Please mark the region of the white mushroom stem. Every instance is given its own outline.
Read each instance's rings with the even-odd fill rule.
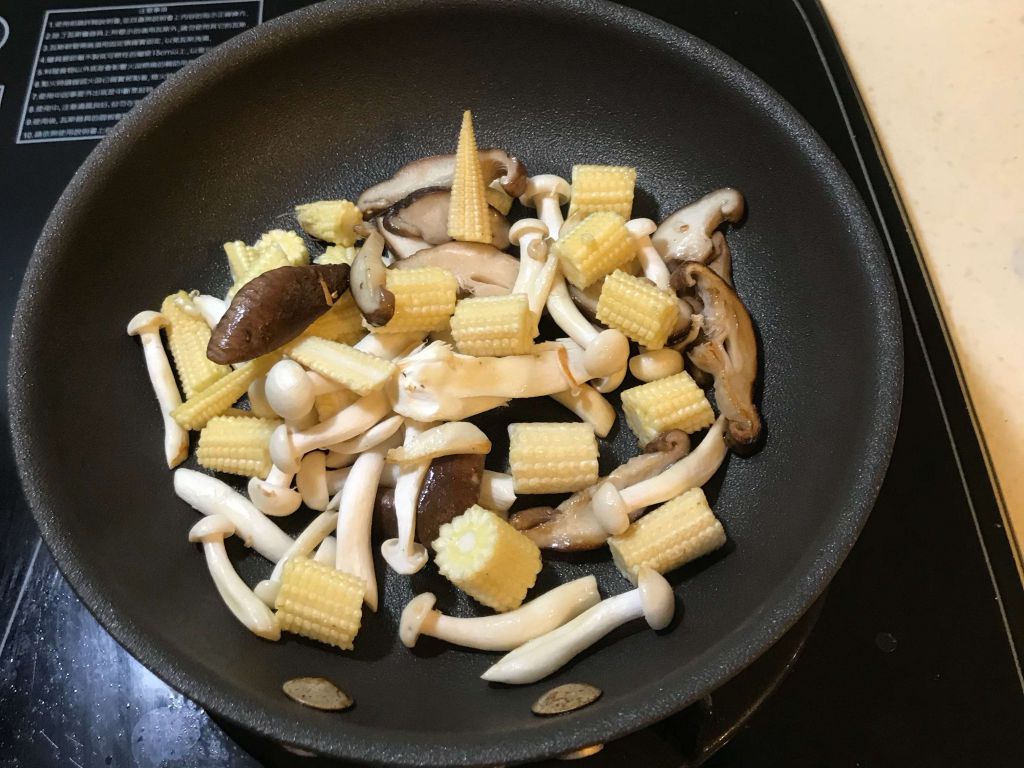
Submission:
[[[343,385],[314,371],[307,370],[306,375],[311,385],[316,396],[333,393],[345,389]]]
[[[427,552],[424,546],[415,541],[416,518],[418,501],[424,480],[433,458],[428,457],[400,466],[394,492],[394,505],[397,527],[397,537],[384,541],[381,546],[382,555],[390,567],[399,574],[410,575],[420,571],[427,562]],[[417,443],[423,434],[431,429],[431,425],[420,422],[410,422],[406,429],[404,446],[408,449]]]
[[[399,636],[406,647],[414,647],[420,635],[426,635],[465,647],[491,651],[508,651],[557,628],[601,602],[597,582],[592,574],[555,588],[512,611],[498,615],[466,618],[448,616],[434,609],[436,598],[432,593],[424,593],[414,598],[403,611],[399,625]]]
[[[378,448],[360,455],[353,466],[341,494],[337,533],[336,569],[364,579],[366,586],[364,600],[371,611],[376,611],[378,603],[377,584],[372,556],[371,531],[375,497],[384,464],[384,448]]]
[[[558,269],[557,258],[549,250],[544,241],[548,231],[546,225],[538,219],[523,219],[514,224],[510,231],[510,242],[520,247],[520,268],[515,282],[511,290],[512,294],[521,293],[527,296],[530,310],[534,318],[535,333]]]
[[[327,508],[330,510],[339,508],[343,490],[352,470],[352,466],[327,473],[328,487],[331,498]],[[386,488],[395,488],[400,474],[401,465],[386,462],[379,481],[379,487]]]
[[[337,543],[336,539],[333,535],[325,538],[317,549],[313,559],[318,562],[328,565],[332,568],[335,568],[336,560],[336,551]]]
[[[265,479],[254,477],[249,480],[248,487],[248,495],[253,504],[264,514],[277,517],[290,515],[296,511],[302,502],[301,493],[290,488],[295,474],[282,472],[277,466],[273,466]]]
[[[714,249],[711,237],[715,229],[725,221],[737,222],[742,218],[744,210],[744,198],[738,190],[731,188],[723,188],[709,193],[697,201],[678,210],[663,221],[652,237],[652,242],[662,257],[670,261],[697,261],[706,262]]]
[[[569,377],[567,357],[564,348],[550,348],[535,354],[500,357],[476,357],[457,354],[443,342],[433,342],[399,362],[400,375],[390,393],[395,412],[417,421],[459,421],[468,417],[504,405],[509,399],[536,397],[562,391],[578,384]]]
[[[609,482],[605,482],[596,490],[592,499],[593,512],[604,528],[612,535],[620,534],[638,514],[644,508],[665,502],[693,488],[703,486],[720,467],[727,453],[724,437],[727,422],[724,417],[719,417],[695,450],[657,475],[620,490]]]
[[[301,461],[299,470],[296,476],[296,485],[303,502],[308,507],[313,510],[322,511],[326,510],[330,498],[326,474],[326,454],[320,451],[312,451],[304,456]]]
[[[494,511],[504,516],[515,502],[517,497],[514,488],[514,482],[511,475],[484,469],[481,482],[479,500],[479,504],[489,510]]]
[[[160,328],[167,323],[166,318],[158,312],[145,311],[138,314],[129,322],[127,331],[129,335],[138,335],[143,348],[148,375],[161,411],[164,428],[164,450],[166,463],[169,468],[175,467],[187,457],[189,444],[188,434],[170,415],[172,410],[182,403],[181,397],[160,336]]]
[[[616,419],[616,412],[609,402],[593,387],[587,384],[582,384],[574,390],[569,390],[551,395],[553,399],[571,411],[581,419],[591,425],[598,437],[606,437],[610,431]]]
[[[608,334],[606,345],[602,339],[598,343],[602,344],[600,356],[595,354],[596,344],[587,349],[582,348],[571,339],[558,339],[555,343],[562,345],[566,350],[570,373],[573,379],[578,382],[595,381],[595,387],[601,392],[616,388],[624,377],[628,365],[629,353],[629,341],[617,331],[608,330],[601,335]],[[602,373],[609,364],[615,366],[610,373]]]
[[[657,229],[657,225],[650,219],[643,218],[627,221],[626,226],[636,246],[636,255],[645,277],[650,280],[661,290],[671,292],[670,279],[670,273],[664,261],[653,244],[650,237]]]
[[[265,516],[248,500],[220,480],[193,470],[178,468],[174,474],[174,490],[179,497],[204,515],[221,515],[227,518],[246,545],[251,547],[268,559],[276,563],[291,545],[292,539]]]
[[[284,566],[289,559],[308,555],[315,549],[336,529],[338,512],[322,512],[297,536],[289,548],[275,566],[269,578],[258,583],[254,591],[257,596],[267,605],[273,607],[279,590]],[[334,559],[329,563],[334,568]]]
[[[547,301],[547,309],[552,318],[574,343],[586,351],[586,368],[596,377],[602,378],[615,376],[628,365],[629,341],[621,332],[613,329],[600,330],[594,327],[580,312],[571,298],[560,270],[554,280]],[[599,391],[610,391],[605,386],[598,386]]]
[[[238,620],[256,635],[271,640],[280,640],[280,627],[276,617],[242,580],[235,571],[226,553],[224,538],[234,533],[234,527],[228,518],[218,515],[214,515],[197,522],[189,532],[189,541],[202,544],[209,572],[223,601]]]
[[[470,422],[460,421],[443,423],[420,432],[402,446],[389,450],[387,456],[387,461],[401,464],[451,455],[464,454],[486,454],[490,452],[491,442],[485,433],[478,427]]]
[[[629,362],[629,370],[636,379],[645,382],[650,382],[680,373],[684,367],[684,363],[681,353],[668,347],[655,350],[647,350],[632,357]]]
[[[295,430],[287,425],[279,426],[272,435],[270,443],[271,458],[276,466],[287,472],[298,472],[300,458],[310,451],[319,450],[350,439],[365,432],[387,415],[391,409],[388,399],[383,392],[377,391],[363,397],[325,421],[303,430]]]
[[[355,460],[358,454],[350,453],[339,453],[332,450],[328,453],[326,465],[329,470],[341,469],[349,467]]]
[[[406,420],[400,415],[394,415],[379,422],[361,435],[346,441],[329,446],[332,452],[340,454],[359,454],[375,447],[389,439],[398,432]]]
[[[522,205],[537,209],[538,217],[547,227],[549,237],[556,239],[565,220],[560,207],[569,200],[571,188],[566,180],[552,174],[543,174],[528,178],[526,189],[519,199]]]
[[[524,644],[507,654],[481,676],[484,680],[509,684],[526,684],[535,682],[555,672],[584,650],[618,627],[632,620],[644,618],[652,629],[661,630],[668,626],[674,616],[675,602],[672,588],[662,576],[652,569],[645,567],[639,571],[639,585],[635,590],[603,600],[567,623]]]
[[[426,335],[425,331],[404,333],[385,334],[375,333],[367,334],[354,345],[356,349],[386,360],[393,360],[405,355],[421,344]]]
[[[212,330],[217,326],[228,308],[228,303],[221,299],[213,296],[200,294],[193,297],[192,300],[193,305],[197,308],[202,318]]]

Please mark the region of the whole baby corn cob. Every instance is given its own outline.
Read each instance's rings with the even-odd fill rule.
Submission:
[[[415,331],[435,331],[447,328],[456,304],[457,292],[457,280],[450,271],[435,266],[413,269],[388,269],[386,279],[386,287],[394,296],[395,310],[392,319],[384,326],[374,329],[375,333],[401,333]]]
[[[309,253],[301,236],[294,231],[275,229],[262,234],[254,245],[257,250],[266,251],[276,245],[283,251],[289,264],[295,266],[301,266],[309,263]]]
[[[196,393],[172,411],[171,415],[183,429],[198,430],[205,426],[210,419],[223,413],[244,395],[253,381],[264,375],[280,357],[280,353],[272,353],[242,364],[204,389]]]
[[[165,298],[160,311],[168,320],[165,331],[176,370],[187,398],[211,385],[231,371],[230,367],[214,363],[207,358],[206,350],[211,336],[211,330],[193,305],[190,297],[184,290]]]
[[[225,415],[210,419],[200,433],[196,456],[198,464],[212,470],[252,477],[266,477],[272,465],[269,449],[270,436],[281,422],[277,420],[258,418],[247,415]]]
[[[439,572],[454,584],[479,602],[501,612],[512,610],[520,606],[528,590],[532,587],[541,568],[540,550],[531,540],[489,510],[475,504],[460,516],[442,526],[437,540],[432,543]]]
[[[701,488],[694,488],[648,513],[632,524],[624,533],[610,538],[608,542],[614,561],[621,572],[635,584],[641,567],[646,566],[664,574],[723,546],[726,541],[725,531],[711,509]]]
[[[637,172],[635,168],[620,166],[590,165],[575,165],[572,170],[572,191],[568,216],[580,215],[585,216],[595,212],[610,211],[628,220],[631,214]]]
[[[338,298],[330,309],[318,318],[306,329],[305,334],[347,344],[353,344],[367,334],[362,325],[362,316],[350,292],[346,292]]]
[[[398,368],[393,362],[379,358],[344,344],[313,336],[304,336],[287,346],[287,355],[305,367],[341,384],[360,395],[366,395],[380,388],[396,374]]]
[[[362,214],[356,205],[347,200],[325,200],[297,206],[295,208],[298,221],[303,230],[313,237],[342,246],[353,246],[357,238],[354,227],[362,222]]]
[[[621,403],[629,426],[643,445],[671,429],[680,429],[690,434],[710,426],[715,418],[712,408],[704,393],[684,370],[677,374],[625,390],[621,394]]]
[[[624,218],[615,213],[604,211],[591,214],[557,240],[553,246],[553,251],[558,258],[565,277],[578,288],[584,289],[600,278],[623,266],[634,258],[636,249],[633,239],[626,228]]]
[[[457,148],[455,168],[451,191],[448,221],[448,235],[457,241],[491,243],[491,231],[486,191],[475,140],[471,111],[464,112]]]
[[[582,423],[539,423],[517,423],[508,425],[510,473],[513,477],[514,490],[517,494],[566,492],[580,490],[598,481],[598,447],[595,433],[590,425]]]
[[[275,601],[276,613],[281,629],[346,650],[352,650],[354,640],[360,629],[362,606],[365,585],[364,580],[305,557],[289,558],[283,568],[280,588]]]
[[[595,315],[599,321],[609,327],[619,330],[631,339],[643,345],[648,349],[659,349],[664,346],[677,321],[678,313],[678,303],[675,296],[659,289],[648,280],[630,275],[621,270],[617,270],[604,279]]]
[[[534,318],[530,310],[528,298],[525,294],[512,294],[503,296],[468,298],[458,301],[451,322],[451,332],[460,353],[478,356],[501,356],[527,354],[532,350]]]

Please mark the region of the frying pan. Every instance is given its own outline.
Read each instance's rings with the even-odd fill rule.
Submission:
[[[762,82],[727,57],[686,33],[639,13],[601,2],[389,2],[328,2],[270,22],[209,53],[158,88],[99,144],[69,185],[46,225],[20,292],[9,375],[13,433],[21,479],[44,536],[68,580],[106,628],[149,668],[209,710],[269,738],[340,758],[391,764],[490,764],[533,760],[614,738],[655,722],[719,686],[770,646],[821,592],[855,541],[882,480],[897,424],[902,377],[901,331],[892,280],[872,222],[846,174],[805,121]],[[731,458],[707,490],[731,540],[726,550],[672,575],[679,600],[678,618],[667,633],[629,624],[547,681],[525,688],[488,685],[477,678],[495,657],[426,640],[411,653],[396,640],[396,619],[410,595],[430,588],[443,609],[469,616],[477,609],[446,587],[431,568],[407,580],[378,565],[384,597],[381,613],[367,617],[353,653],[341,653],[298,638],[266,643],[242,629],[218,600],[198,551],[185,540],[196,513],[175,498],[160,448],[160,421],[136,342],[123,334],[127,319],[179,287],[219,292],[228,286],[220,244],[295,223],[289,214],[295,202],[354,195],[416,157],[451,150],[461,109],[473,109],[481,145],[505,146],[534,171],[567,175],[577,161],[634,165],[640,170],[635,214],[657,219],[717,186],[733,185],[748,196],[748,219],[729,231],[737,285],[757,324],[763,365],[759,395],[768,431],[764,448],[750,459]],[[302,708],[280,694],[283,680],[309,674],[329,676],[356,699],[356,707],[340,716]],[[597,573],[604,595],[627,589],[604,553],[550,558],[536,591],[587,572]],[[605,693],[595,705],[551,720],[534,717],[529,706],[545,689],[571,680],[591,682]],[[505,422],[567,417],[557,406],[530,401],[485,420],[496,444],[492,466],[501,468]],[[249,584],[266,575],[269,564],[232,541],[229,551]],[[603,453],[605,470],[637,450],[627,430],[619,428]]]

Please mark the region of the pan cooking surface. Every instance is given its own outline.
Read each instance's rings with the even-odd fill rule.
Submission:
[[[890,275],[868,215],[843,171],[809,126],[752,74],[696,39],[640,14],[600,3],[353,3],[323,4],[274,21],[223,46],[159,88],[94,151],[63,197],[40,240],[20,298],[11,368],[12,420],[22,480],[47,541],[70,582],[111,633],[159,675],[210,710],[275,739],[345,758],[395,763],[485,764],[535,759],[615,737],[660,719],[717,686],[768,647],[818,595],[851,546],[881,483],[898,417],[902,360],[899,323]],[[766,447],[749,460],[730,458],[707,490],[731,538],[725,551],[672,575],[679,601],[677,620],[665,634],[631,623],[547,681],[519,688],[487,685],[477,677],[497,657],[424,639],[411,653],[396,639],[397,616],[414,592],[436,591],[440,609],[468,615],[476,611],[429,568],[407,581],[376,564],[384,600],[376,617],[367,613],[353,653],[341,653],[291,636],[278,644],[263,642],[239,626],[215,594],[200,552],[185,537],[197,514],[176,498],[160,450],[160,422],[137,342],[123,334],[127,319],[177,288],[221,291],[228,279],[220,244],[293,223],[289,213],[296,202],[355,195],[416,157],[451,150],[463,108],[473,109],[480,144],[506,147],[534,173],[568,174],[577,161],[634,165],[639,171],[635,215],[659,219],[716,186],[735,185],[748,197],[748,219],[729,231],[737,287],[758,326],[763,364],[760,398],[767,430]],[[341,715],[301,708],[279,692],[283,680],[302,675],[326,675],[355,697],[356,707]],[[604,552],[548,557],[534,594],[582,573],[596,572],[605,595],[629,589]],[[550,720],[532,716],[529,704],[552,685],[577,681],[598,685],[605,695],[588,709]],[[481,420],[496,443],[490,466],[501,470],[508,421],[569,417],[553,402],[530,401]],[[250,584],[269,573],[269,564],[232,541],[228,550]],[[605,470],[636,449],[623,424],[603,449]],[[300,528],[308,512],[285,524]]]

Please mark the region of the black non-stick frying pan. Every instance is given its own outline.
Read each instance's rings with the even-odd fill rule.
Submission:
[[[847,553],[873,504],[896,432],[901,386],[901,334],[892,280],[872,223],[846,174],[810,126],[760,80],[702,41],[639,13],[601,2],[389,2],[330,2],[289,15],[242,35],[187,67],[144,101],[93,152],[61,198],[37,246],[19,299],[10,372],[11,416],[21,478],[47,542],[72,586],[114,636],[158,675],[212,711],[274,739],[343,758],[398,764],[490,764],[529,760],[612,739],[664,717],[724,682],[768,647],[820,593]],[[127,319],[177,288],[223,291],[228,281],[219,244],[287,225],[295,202],[354,195],[416,157],[452,150],[461,109],[474,110],[480,144],[507,147],[533,171],[567,175],[578,161],[632,165],[640,169],[635,214],[659,218],[719,185],[738,186],[748,197],[748,219],[728,232],[738,289],[758,324],[763,364],[760,396],[768,432],[764,449],[748,460],[731,458],[708,489],[731,540],[725,551],[672,575],[680,605],[676,622],[663,634],[630,624],[544,683],[519,688],[488,685],[477,677],[495,657],[425,640],[411,653],[396,639],[396,618],[410,595],[431,588],[447,611],[473,613],[430,568],[408,581],[377,564],[385,596],[380,614],[366,618],[354,652],[342,653],[295,638],[266,643],[241,628],[219,601],[197,549],[185,540],[196,513],[175,498],[160,447],[160,422],[137,344],[123,333]],[[333,715],[303,708],[281,694],[284,679],[311,674],[331,677],[357,700],[353,710]],[[605,695],[586,709],[551,720],[531,715],[531,701],[552,685],[573,680],[595,683]],[[596,572],[605,595],[629,588],[603,554],[549,559],[537,591],[584,572]],[[566,417],[557,406],[531,402],[489,419],[500,469],[505,421]],[[269,564],[233,542],[230,552],[250,584],[268,572]],[[617,429],[604,453],[606,468],[636,449],[627,429]]]

